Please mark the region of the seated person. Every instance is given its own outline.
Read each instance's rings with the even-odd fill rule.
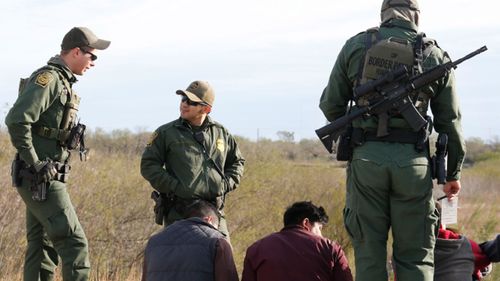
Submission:
[[[150,238],[145,249],[142,281],[157,280],[203,280],[226,281],[237,281],[238,277],[236,268],[233,258],[231,246],[223,234],[218,231],[220,220],[217,208],[208,202],[201,200],[197,200],[186,208],[187,219],[179,220],[169,225],[164,229]]]
[[[450,228],[444,228],[441,224],[438,233],[435,248],[434,262],[435,266],[434,281],[462,281],[479,280],[487,274],[491,261],[488,257],[482,250],[476,242],[458,233],[459,232]],[[436,202],[436,212],[440,213],[441,209],[439,202]]]
[[[340,245],[322,236],[321,229],[328,222],[328,217],[322,207],[318,207],[309,202],[297,202],[287,209],[284,215],[284,228],[280,231],[267,236],[256,242],[247,249],[242,277],[242,281],[301,281],[305,280],[332,281],[353,281],[348,262]]]
[[[435,248],[435,268],[434,281],[443,281],[447,280],[460,281],[481,280],[484,274],[488,272],[488,267],[491,261],[476,242],[458,233],[457,231],[440,227]]]

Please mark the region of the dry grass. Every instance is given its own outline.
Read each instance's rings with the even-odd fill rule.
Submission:
[[[162,228],[154,224],[152,210],[153,201],[149,199],[151,189],[139,172],[140,155],[148,134],[133,134],[127,131],[117,131],[110,135],[97,131],[87,141],[93,149],[93,156],[86,162],[72,161],[73,171],[67,187],[89,241],[92,267],[91,280],[108,281],[140,280],[143,249],[148,238]],[[309,143],[297,144],[265,141],[258,143],[241,140],[241,148],[247,159],[246,171],[241,187],[228,196],[226,209],[237,268],[241,272],[244,255],[247,247],[256,240],[282,227],[282,216],[284,209],[294,201],[310,200],[317,204],[324,206],[330,216],[330,222],[324,231],[324,235],[338,241],[345,249],[352,265],[353,259],[351,245],[343,226],[341,213],[344,203],[344,169],[328,159],[325,153],[319,152]],[[481,162],[464,172],[463,189],[458,227],[471,238],[480,241],[491,238],[500,230],[498,223],[500,209],[495,205],[499,195],[498,181],[500,173],[499,159]],[[25,249],[24,206],[9,180],[10,161],[14,152],[5,132],[0,132],[0,173],[5,176],[0,178],[0,183],[3,187],[0,199],[0,280],[13,281],[22,280],[21,272]],[[495,270],[490,280],[497,280],[497,274]]]

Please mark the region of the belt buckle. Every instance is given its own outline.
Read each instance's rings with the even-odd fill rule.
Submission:
[[[50,137],[51,133],[51,129],[46,127],[43,127],[43,135],[46,137]]]

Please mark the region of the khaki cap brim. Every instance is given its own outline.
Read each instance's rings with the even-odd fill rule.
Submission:
[[[184,95],[188,97],[189,99],[190,100],[196,102],[205,102],[199,98],[199,97],[192,93],[188,91],[184,90],[177,90],[176,93],[178,95]]]
[[[107,40],[99,39],[98,40],[89,44],[88,46],[92,48],[100,50],[104,50],[108,48],[111,42]]]

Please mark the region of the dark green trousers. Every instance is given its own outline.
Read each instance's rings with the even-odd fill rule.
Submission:
[[[392,229],[393,240],[392,251],[393,264],[397,280],[412,281],[433,281],[433,255],[435,240],[435,228],[437,223],[432,196],[432,183],[427,152],[416,152],[413,144],[408,144],[377,142],[368,142],[363,145],[354,149],[353,158],[347,169],[347,181],[346,204],[344,211],[344,218],[345,226],[352,239],[355,255],[356,281],[388,281],[387,262],[387,249],[388,231]]]
[[[23,180],[23,185],[17,189],[26,205],[26,219],[27,239],[28,243],[25,257],[24,270],[24,281],[50,280],[54,280],[54,272],[58,262],[58,255],[62,259],[62,272],[64,281],[83,281],[88,280],[90,267],[88,255],[88,243],[86,237],[78,219],[64,183],[57,181],[52,181],[47,193],[47,200],[43,202],[38,202],[31,199],[32,194],[28,187],[29,183]]]

